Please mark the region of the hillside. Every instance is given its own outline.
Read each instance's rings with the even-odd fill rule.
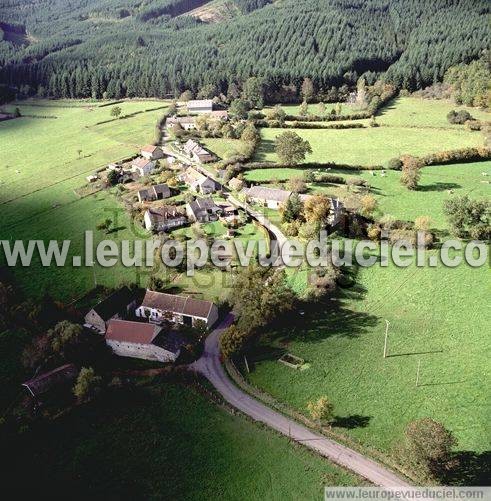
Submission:
[[[28,3],[18,0],[6,0],[0,8],[0,20],[27,33],[28,45],[16,43],[7,37],[0,44],[0,82],[24,88],[24,92],[59,97],[101,97],[105,91],[108,97],[161,96],[178,93],[187,88],[196,91],[211,83],[218,92],[226,93],[231,82],[240,83],[251,75],[264,77],[268,87],[274,91],[284,85],[297,84],[308,75],[320,89],[354,83],[362,73],[369,82],[383,74],[399,87],[415,89],[441,79],[450,66],[477,58],[489,44],[488,3],[484,0],[439,0],[432,2],[421,0],[307,0],[300,2],[289,0],[271,3],[267,0],[231,0],[226,2],[201,0],[151,0],[143,3],[136,0],[77,0],[69,4],[60,0],[34,0]]]

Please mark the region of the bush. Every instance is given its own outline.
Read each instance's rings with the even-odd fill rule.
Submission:
[[[457,111],[453,110],[447,114],[447,119],[449,123],[454,124],[463,124],[467,121],[470,120],[474,120],[473,118],[468,111],[464,110]]]
[[[401,170],[402,168],[403,163],[400,158],[393,158],[389,160],[387,164],[387,169],[392,170]]]

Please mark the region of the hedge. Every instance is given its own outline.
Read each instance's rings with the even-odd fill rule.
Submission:
[[[297,129],[342,129],[363,128],[366,126],[363,124],[354,122],[342,124],[325,125],[317,123],[301,122],[295,121],[291,123],[287,124],[285,123],[281,124],[276,120],[256,120],[254,123],[255,126],[259,128],[274,128]]]
[[[424,165],[429,166],[429,165],[440,164],[464,163],[468,162],[483,161],[491,159],[491,149],[484,147],[474,147],[472,148],[466,148],[439,152],[426,155],[420,158]]]
[[[339,164],[332,162],[313,162],[298,164],[285,164],[270,162],[250,162],[242,166],[242,170],[268,169],[269,168],[286,168],[309,169],[329,169],[327,168],[346,170],[384,170],[384,167],[380,165],[375,165],[367,166],[361,165]]]

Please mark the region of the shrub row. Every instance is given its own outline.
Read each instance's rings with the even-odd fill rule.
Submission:
[[[484,147],[473,147],[469,148],[465,148],[461,149],[445,151],[429,154],[420,158],[424,165],[444,164],[461,163],[487,160],[491,159],[491,149]]]
[[[102,107],[112,106],[126,102],[123,100],[116,100],[118,101],[113,101],[106,103],[101,104],[98,106],[99,108]]]
[[[362,128],[366,127],[363,124],[354,122],[339,124],[326,125],[317,123],[303,122],[294,121],[294,122],[288,124],[286,123],[281,124],[278,120],[256,120],[254,123],[255,126],[259,128],[274,128],[297,129],[341,129]]]
[[[361,112],[348,115],[336,115],[332,114],[324,115],[310,115],[306,116],[294,115],[286,115],[285,120],[290,121],[316,122],[345,121],[358,120],[371,118],[374,113],[366,112]]]
[[[383,170],[384,166],[378,165],[367,166],[361,165],[339,164],[332,162],[313,162],[298,164],[283,164],[271,162],[251,162],[242,166],[243,170],[265,169],[270,168],[287,168],[310,169],[326,169],[328,168],[346,170]]]

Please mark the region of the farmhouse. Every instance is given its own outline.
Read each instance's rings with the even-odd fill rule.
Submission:
[[[269,188],[258,186],[254,186],[245,191],[246,196],[253,202],[273,209],[277,209],[288,200],[292,193],[293,192],[279,189]]]
[[[150,231],[167,231],[171,229],[185,225],[188,221],[186,215],[175,206],[165,206],[158,208],[151,208],[146,211],[144,215],[144,224],[146,229]]]
[[[121,320],[110,320],[105,337],[106,343],[116,355],[163,362],[173,362],[178,358],[183,342],[183,338],[175,330],[167,330],[155,324]]]
[[[212,179],[199,172],[195,169],[189,166],[183,173],[178,176],[178,179],[183,182],[188,186],[194,191],[198,193],[206,194],[210,194],[215,192],[221,189],[221,185]]]
[[[188,218],[192,221],[196,221],[202,223],[217,221],[219,216],[221,213],[221,208],[216,204],[212,198],[198,198],[193,201],[186,204],[186,211]]]
[[[116,291],[92,308],[84,317],[85,322],[85,326],[94,330],[103,335],[106,330],[108,322],[112,319],[125,317],[136,305],[136,299],[128,287],[123,287]]]
[[[200,114],[211,113],[213,109],[213,101],[208,99],[204,100],[192,100],[188,101],[187,106],[187,110],[189,114]]]
[[[202,147],[199,143],[191,139],[189,139],[184,146],[184,151],[187,156],[192,160],[196,162],[202,163],[206,163],[211,162],[215,160],[215,156]]]
[[[165,321],[170,321],[186,325],[193,325],[200,320],[206,323],[206,327],[210,328],[218,320],[218,308],[211,302],[178,295],[175,295],[147,290],[141,305],[137,308],[135,312],[138,317],[145,318],[151,322],[158,323]]]
[[[141,156],[146,159],[149,160],[155,160],[159,159],[163,157],[163,151],[160,147],[152,145],[145,145],[140,151]]]
[[[183,117],[179,117],[175,116],[176,117],[171,117],[167,119],[166,124],[167,129],[176,125],[180,125],[183,129],[187,131],[196,129],[196,125],[195,118],[190,116]]]
[[[214,118],[219,119],[224,121],[228,120],[228,112],[225,110],[215,110],[217,111],[212,111],[210,114],[212,118]]]
[[[72,386],[78,375],[78,371],[74,364],[66,364],[55,369],[37,376],[23,383],[22,385],[27,391],[30,396],[37,399],[42,396],[52,391],[57,391],[71,389]]]
[[[228,222],[236,223],[238,218],[238,208],[233,205],[227,202],[218,202],[218,206],[220,210],[219,214],[221,219]]]
[[[145,189],[139,190],[137,194],[139,202],[152,201],[168,198],[171,196],[171,191],[167,184],[157,184]]]
[[[131,168],[132,172],[137,173],[141,176],[145,176],[149,174],[154,170],[155,166],[155,161],[151,161],[143,157],[139,157],[133,160],[131,164]]]

